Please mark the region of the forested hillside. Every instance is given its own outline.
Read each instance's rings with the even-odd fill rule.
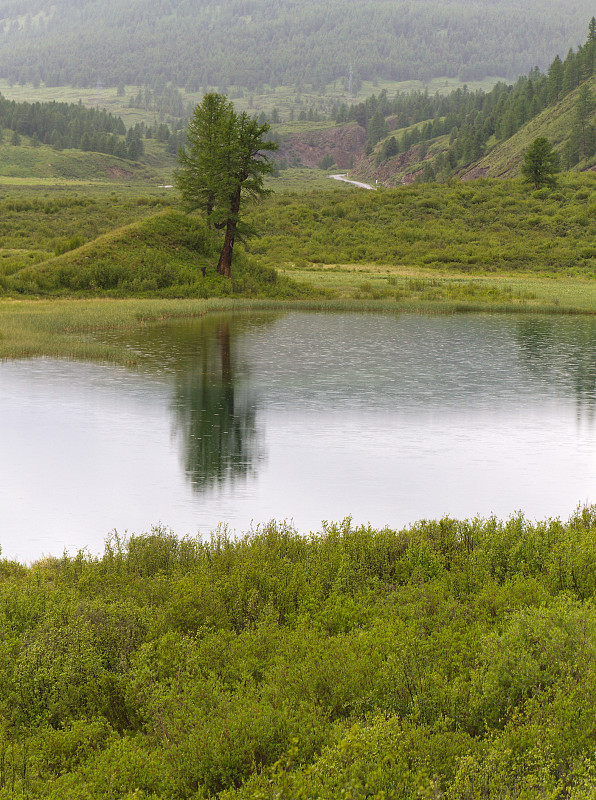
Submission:
[[[224,4],[203,0],[161,0],[152,3],[136,0],[123,4],[116,0],[65,0],[59,4],[46,0],[1,0],[0,5],[0,75],[13,81],[82,86],[130,84],[154,86],[169,82],[191,88],[237,85],[253,90],[263,86],[311,84],[320,89],[333,80],[348,78],[352,65],[354,86],[362,79],[386,78],[391,80],[426,79],[435,76],[453,76],[465,81],[492,76],[515,78],[535,65],[542,67],[557,53],[564,54],[579,41],[584,24],[594,11],[589,0],[578,0],[571,9],[565,0],[532,0],[522,6],[512,0],[420,0],[410,3],[385,0],[331,0],[323,5],[314,0],[229,0]]]
[[[588,38],[582,46],[568,52],[564,60],[557,55],[545,72],[535,68],[511,85],[499,81],[489,92],[479,90],[471,93],[464,87],[445,95],[424,92],[398,93],[392,98],[384,90],[359,104],[335,106],[334,117],[339,124],[356,123],[367,132],[363,156],[355,166],[360,177],[378,180],[388,186],[418,180],[443,181],[456,174],[463,177],[510,176],[517,174],[523,151],[537,135],[547,136],[559,152],[563,169],[591,167],[596,156],[596,97],[594,91],[594,77],[596,73],[596,17],[588,24]],[[494,165],[490,155],[493,151],[497,154]],[[515,137],[513,146],[503,146]]]
[[[140,142],[140,131],[132,131],[126,143],[122,138],[128,133],[121,119],[103,110],[87,108],[79,104],[55,103],[18,103],[0,96],[0,130],[7,129],[12,132],[11,142],[18,146],[20,135],[26,135],[38,143],[52,144],[56,149],[69,148],[114,154],[124,157],[133,157],[142,146]],[[128,146],[133,138],[137,140],[136,151],[132,152]]]

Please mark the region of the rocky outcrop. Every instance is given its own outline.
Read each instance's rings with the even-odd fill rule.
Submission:
[[[376,166],[374,155],[363,159],[357,171],[357,177],[367,180],[372,183],[376,182],[387,187],[391,187],[413,183],[416,178],[422,174],[422,168],[412,169],[414,165],[419,164],[419,146],[414,146],[406,152],[390,158]]]
[[[305,167],[316,168],[326,155],[330,155],[338,169],[347,170],[362,158],[366,142],[366,130],[355,122],[330,128],[300,133],[290,134],[287,140],[280,143],[278,158],[285,158],[288,163],[297,161]]]

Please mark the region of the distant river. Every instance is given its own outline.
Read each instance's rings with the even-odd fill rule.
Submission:
[[[207,536],[221,522],[237,533],[271,519],[292,519],[299,531],[321,530],[321,520],[338,521],[350,514],[356,522],[400,527],[423,517],[490,515],[505,517],[521,508],[528,517],[568,516],[578,503],[596,502],[596,321],[585,318],[486,316],[439,317],[291,313],[225,316],[102,336],[102,340],[121,341],[141,362],[135,370],[99,364],[41,359],[0,363],[0,518],[2,555],[24,561],[85,547],[98,554],[109,531],[143,532],[159,522],[178,533]]]

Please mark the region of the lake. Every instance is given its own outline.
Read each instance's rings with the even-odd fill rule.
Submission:
[[[398,528],[422,518],[507,515],[522,509],[528,518],[568,517],[579,503],[596,502],[596,322],[588,318],[326,314],[307,313],[255,314],[217,316],[124,332],[101,333],[97,340],[119,342],[139,364],[134,369],[102,364],[44,359],[0,362],[0,408],[2,451],[0,466],[1,547],[3,556],[25,561],[86,547],[98,554],[109,531],[141,533],[160,523],[181,535],[208,535],[221,523],[239,534],[273,518],[292,520],[301,532],[321,530],[321,520],[340,521],[350,514],[355,522]]]

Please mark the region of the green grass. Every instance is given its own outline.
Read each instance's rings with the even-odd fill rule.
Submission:
[[[174,197],[164,190],[155,189],[153,195],[138,196],[138,192],[122,194],[122,188],[117,194],[111,186],[66,183],[52,186],[45,185],[34,188],[28,183],[22,187],[4,185],[4,195],[0,202],[0,280],[31,264],[52,258],[56,252],[68,248],[70,243],[77,240],[82,244],[123,225],[154,215],[157,209],[168,207]]]
[[[61,299],[43,300],[14,300],[0,300],[0,358],[18,358],[44,355],[57,357],[108,360],[126,364],[130,360],[125,351],[117,347],[88,341],[88,334],[100,330],[133,328],[154,323],[163,323],[167,320],[205,315],[208,311],[230,310],[234,305],[232,300],[191,300],[143,299],[116,300],[106,299],[84,300]]]
[[[259,234],[237,250],[233,286],[221,281],[214,272],[219,246],[199,222],[172,209],[175,193],[154,188],[152,193],[136,197],[132,186],[121,194],[93,184],[74,193],[71,187],[9,188],[0,205],[0,284],[5,293],[93,295],[236,296],[295,298],[324,309],[350,302],[368,308],[449,313],[464,310],[534,311],[593,313],[596,308],[596,248],[591,244],[595,233],[592,175],[566,175],[557,191],[532,191],[520,181],[481,181],[443,185],[418,184],[394,190],[361,191],[342,183],[336,187],[322,171],[284,170],[284,184],[261,204],[247,208],[249,219]],[[327,191],[303,191],[307,186],[329,187]],[[283,191],[283,185],[299,188]]]
[[[321,92],[315,92],[307,85],[300,93],[293,87],[278,87],[255,93],[241,87],[230,87],[228,93],[238,110],[257,114],[263,111],[269,115],[276,106],[286,121],[292,108],[297,116],[301,107],[307,110],[311,107],[329,111],[334,103],[358,103],[384,90],[391,96],[398,91],[422,91],[426,89],[431,93],[445,94],[463,86],[464,83],[452,78],[437,78],[426,82],[413,80],[402,82],[381,80],[364,82],[357,93],[351,96],[340,81],[333,82]],[[52,101],[74,103],[82,102],[85,106],[105,108],[114,115],[121,116],[127,127],[142,122],[154,124],[156,112],[128,107],[130,96],[138,93],[140,86],[126,86],[124,95],[118,98],[116,88],[84,89],[69,86],[55,87],[10,84],[4,80],[0,80],[0,91],[5,97],[21,102],[45,102]],[[482,81],[465,83],[470,90],[483,89],[487,91],[502,78],[489,78]],[[202,100],[202,94],[195,92],[183,92],[184,101],[194,106]],[[209,90],[218,91],[218,87],[213,86]]]
[[[289,168],[281,171],[274,177],[268,177],[266,180],[266,187],[277,194],[284,194],[288,192],[306,192],[316,190],[328,190],[335,188],[340,190],[349,188],[349,184],[333,181],[328,176],[333,172],[340,172],[337,170],[328,170],[301,168]]]
[[[297,118],[301,110],[308,111],[310,107],[328,115],[334,106],[343,103],[347,105],[357,104],[383,91],[392,96],[399,92],[407,92],[416,91],[445,94],[467,85],[470,90],[482,89],[488,92],[501,79],[497,77],[489,77],[481,81],[463,82],[447,77],[432,79],[426,82],[418,80],[400,81],[392,81],[380,79],[375,81],[363,81],[358,91],[350,95],[342,80],[338,80],[325,87],[323,91],[313,91],[311,85],[305,85],[299,93],[295,87],[280,86],[273,89],[266,87],[262,93],[251,92],[241,87],[230,87],[229,95],[238,110],[257,114],[263,111],[270,115],[274,108],[277,108],[284,123],[279,130],[285,130],[285,124],[294,125],[308,125],[308,130],[317,129],[317,123],[297,122]],[[185,95],[194,103],[200,102],[201,96],[196,93]],[[294,122],[289,122],[290,111],[294,113]],[[217,90],[217,86],[210,89]]]
[[[270,182],[276,191],[257,206],[246,206],[249,220],[259,234],[238,250],[234,292],[256,296],[299,296],[322,305],[347,301],[410,310],[540,310],[591,313],[596,309],[596,258],[593,189],[596,178],[592,174],[563,176],[558,189],[533,191],[520,181],[480,181],[442,185],[420,184],[368,193],[345,184],[334,185],[323,171],[286,170]],[[101,185],[90,184],[76,187],[5,187],[6,195],[0,202],[0,285],[8,293],[66,293],[77,294],[201,296],[221,295],[231,290],[213,275],[219,247],[198,222],[172,209],[177,193],[156,187],[140,196],[132,185],[116,193]],[[272,276],[271,267],[279,271],[279,281],[247,284],[249,273]],[[290,289],[285,277],[309,286],[306,290]],[[207,280],[199,273],[204,266]]]
[[[204,221],[173,210],[168,210],[106,233],[79,247],[79,241],[67,242],[64,248],[68,251],[40,263],[33,263],[4,277],[1,284],[7,292],[34,294],[98,294],[110,296],[155,295],[178,297],[250,296],[291,297],[299,296],[305,292],[286,278],[279,278],[274,270],[248,258],[241,247],[236,248],[231,281],[217,274],[216,267],[221,247],[221,236],[207,229]]]
[[[152,124],[155,120],[155,113],[129,107],[129,100],[131,95],[136,95],[140,87],[127,85],[124,96],[118,97],[116,87],[111,87],[95,89],[65,86],[49,87],[42,85],[35,87],[31,84],[10,84],[4,80],[0,80],[0,91],[4,97],[19,102],[55,102],[75,103],[82,102],[84,106],[105,108],[111,113],[122,118],[126,126],[130,127],[141,122]]]
[[[156,143],[150,143],[148,157],[142,162],[132,162],[104,154],[74,150],[66,150],[58,151],[48,146],[41,145],[34,148],[23,135],[21,145],[13,146],[8,141],[8,135],[4,134],[0,147],[0,185],[13,179],[27,180],[34,184],[45,182],[68,181],[99,182],[116,184],[121,181],[132,183],[152,183],[156,185],[161,182],[166,174],[170,175],[173,168],[173,159],[167,158],[162,146],[160,157],[156,158],[154,149],[158,147]]]
[[[596,250],[593,245],[596,226],[592,196],[596,175],[564,175],[559,189],[534,191],[520,181],[495,181],[483,180],[464,183],[453,181],[449,185],[421,184],[374,192],[347,190],[271,197],[260,206],[251,210],[250,219],[262,235],[249,243],[249,251],[268,263],[287,270],[340,265],[390,265],[404,269],[427,269],[437,274],[455,272],[467,275],[513,276],[522,273],[588,278],[596,276]]]

